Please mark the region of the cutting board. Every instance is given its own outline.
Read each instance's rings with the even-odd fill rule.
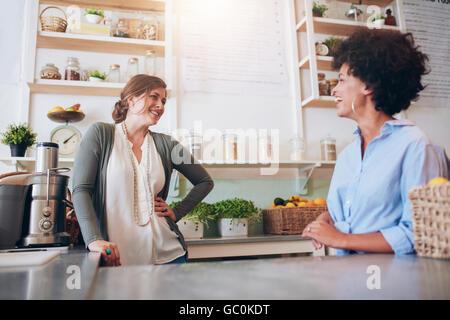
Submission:
[[[4,253],[0,253],[0,267],[7,267],[30,266],[42,265],[49,262],[59,255],[59,251],[38,251],[36,252],[24,252]]]

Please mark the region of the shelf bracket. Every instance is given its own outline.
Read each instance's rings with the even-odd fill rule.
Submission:
[[[307,185],[312,174],[315,168],[321,167],[321,163],[314,163],[316,164],[309,165],[298,169],[298,176],[296,180],[296,194],[303,195],[307,195],[308,191]],[[303,180],[304,179],[304,181],[302,182],[299,180]],[[306,175],[305,179],[304,177],[306,173]]]

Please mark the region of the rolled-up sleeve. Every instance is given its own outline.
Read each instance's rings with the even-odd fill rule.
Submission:
[[[447,160],[442,150],[437,146],[430,144],[425,144],[418,142],[407,154],[403,167],[403,171],[401,179],[401,194],[403,205],[403,211],[400,219],[397,225],[380,230],[382,234],[393,250],[395,254],[406,254],[414,252],[414,235],[413,228],[411,204],[408,198],[408,192],[412,187],[425,184],[433,178],[447,175]]]

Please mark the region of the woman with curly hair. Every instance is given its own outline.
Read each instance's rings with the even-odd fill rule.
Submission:
[[[448,177],[448,160],[443,148],[432,142],[428,136],[410,120],[397,120],[392,116],[409,107],[411,101],[417,100],[419,92],[424,89],[420,78],[428,72],[426,65],[428,57],[418,50],[411,33],[404,34],[397,31],[361,29],[339,43],[333,53],[334,60],[333,65],[334,69],[339,70],[339,83],[333,90],[332,94],[335,98],[338,116],[354,120],[357,124],[356,139],[339,154],[331,182],[327,201],[328,210],[307,226],[303,232],[303,236],[311,238],[316,249],[321,248],[323,244],[338,249],[338,255],[353,253],[372,252],[393,252],[397,254],[414,253],[414,241],[410,203],[408,199],[408,191],[413,186],[425,184],[431,179],[438,176]]]

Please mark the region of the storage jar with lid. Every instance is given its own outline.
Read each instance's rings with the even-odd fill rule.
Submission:
[[[328,86],[327,82],[325,78],[325,74],[323,73],[318,73],[318,79],[319,95],[322,96],[327,96],[328,94]]]
[[[43,66],[40,72],[40,78],[43,79],[48,79],[59,80],[61,79],[61,75],[59,72],[58,68],[52,63],[48,63],[44,66]]]
[[[81,76],[78,58],[74,57],[69,57],[67,60],[67,65],[65,71],[65,80],[81,80]]]
[[[238,152],[237,135],[233,133],[227,133],[223,135],[224,149],[224,158],[225,162],[233,162],[237,160],[238,158]]]
[[[336,140],[329,135],[327,137],[321,140],[321,160],[326,161],[335,161],[336,159]]]
[[[156,55],[155,50],[147,50],[144,62],[144,69],[145,74],[153,76],[156,75]]]
[[[113,36],[116,37],[128,38],[130,37],[129,33],[129,29],[127,24],[126,24],[124,20],[119,20],[119,21],[113,33]]]
[[[196,160],[202,160],[202,147],[203,139],[201,135],[195,132],[191,132],[188,139],[189,146],[189,150],[192,155],[195,159]]]
[[[134,57],[130,58],[129,58],[128,62],[127,71],[127,81],[131,79],[134,76],[138,74],[139,74],[139,65],[138,58]]]
[[[107,78],[108,82],[116,82],[116,83],[120,82],[120,65],[116,64],[111,64],[113,65],[110,65],[109,73]]]
[[[271,136],[259,136],[258,139],[258,145],[259,155],[258,153],[259,158],[259,162],[263,163],[270,162],[272,159],[272,145]]]
[[[291,150],[290,159],[294,161],[304,160],[305,158],[305,142],[303,138],[301,137],[296,137],[291,139],[290,140],[291,146]]]

